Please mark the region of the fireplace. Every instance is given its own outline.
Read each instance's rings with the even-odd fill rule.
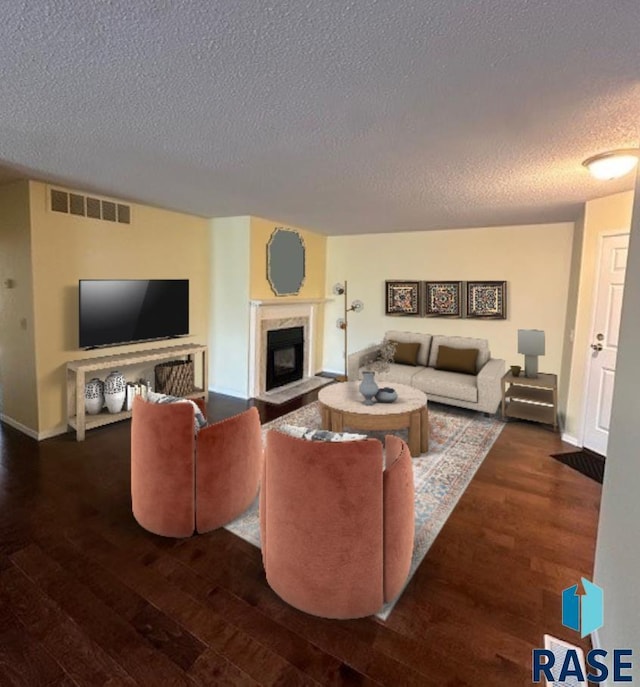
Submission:
[[[271,330],[267,332],[266,370],[266,391],[270,390],[298,380],[303,379],[304,343],[304,330],[302,326]]]
[[[289,302],[284,302],[273,299],[267,300],[252,300],[250,309],[248,390],[249,396],[258,398],[267,392],[267,370],[269,366],[267,361],[268,335],[270,331],[302,328],[302,376],[292,380],[300,382],[313,376],[316,371],[316,349],[315,342],[318,337],[318,313],[325,299],[301,299]],[[278,387],[271,387],[271,392]]]

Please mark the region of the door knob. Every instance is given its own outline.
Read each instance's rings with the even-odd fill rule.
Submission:
[[[591,344],[591,348],[595,351],[598,352],[602,350],[603,348],[602,344],[598,342],[599,343]]]

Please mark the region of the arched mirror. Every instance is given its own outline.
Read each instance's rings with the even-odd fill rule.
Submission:
[[[273,291],[278,296],[297,295],[304,282],[305,276],[305,248],[303,239],[296,231],[277,227],[272,234],[267,245],[267,277]]]

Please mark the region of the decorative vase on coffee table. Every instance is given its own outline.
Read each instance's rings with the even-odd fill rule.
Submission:
[[[126,381],[124,375],[118,371],[112,371],[108,376],[105,381],[104,393],[106,406],[110,413],[117,413],[122,411],[126,396]]]
[[[397,392],[393,388],[389,387],[380,388],[376,395],[376,401],[383,403],[391,403],[397,400]]]
[[[104,393],[104,382],[98,378],[94,378],[85,384],[85,412],[92,415],[100,413],[104,405],[105,400]]]
[[[373,405],[375,396],[378,391],[378,387],[375,381],[373,371],[363,371],[362,374],[363,378],[359,388],[360,393],[365,397],[364,404],[367,405]]]

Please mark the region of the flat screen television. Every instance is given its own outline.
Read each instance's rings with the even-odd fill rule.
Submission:
[[[133,280],[123,279],[113,280],[90,279],[79,281],[79,348],[92,348],[136,342],[171,338],[188,335],[189,331],[189,281],[185,279],[166,279]]]

